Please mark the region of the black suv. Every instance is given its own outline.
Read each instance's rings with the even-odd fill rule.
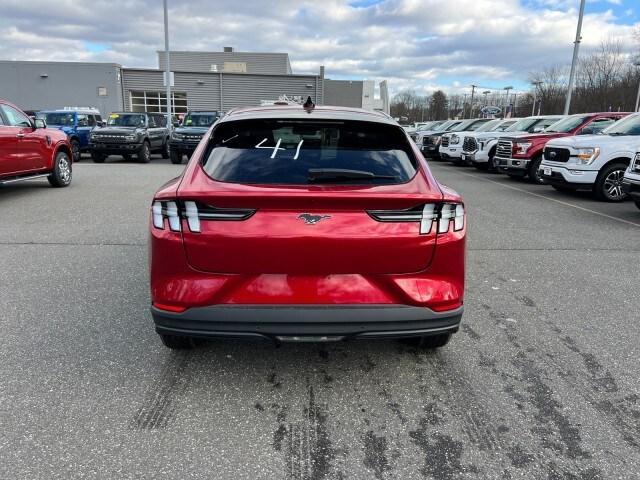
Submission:
[[[146,163],[150,162],[152,152],[161,153],[163,158],[169,158],[169,132],[165,115],[158,113],[150,113],[116,112],[110,114],[106,126],[94,129],[91,133],[89,147],[93,161],[101,164],[109,154],[121,155],[125,160],[129,160],[132,154],[136,155],[139,161]]]
[[[183,120],[182,124],[173,131],[170,142],[170,157],[173,164],[181,164],[185,153],[189,158],[196,148],[203,136],[208,130],[212,124],[216,122],[220,116],[217,111],[189,111]]]

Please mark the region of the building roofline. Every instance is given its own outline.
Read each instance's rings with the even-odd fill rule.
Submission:
[[[0,60],[0,63],[11,63],[34,64],[58,64],[62,65],[66,64],[79,65],[87,65],[94,66],[98,65],[105,66],[113,66],[122,68],[122,65],[117,63],[111,62],[98,62],[76,61],[64,61],[42,60]]]
[[[289,56],[289,52],[264,52],[242,51],[234,51],[230,52],[205,50],[207,51],[193,50],[171,50],[170,48],[169,53],[191,53],[200,54],[237,54],[260,55],[282,55]],[[156,50],[156,53],[165,53],[164,49],[160,50]]]
[[[320,74],[309,74],[277,73],[244,72],[228,72],[220,71],[216,72],[192,70],[172,70],[173,73],[184,73],[204,75],[221,75],[219,74],[229,75],[248,76],[253,75],[269,77],[316,77],[320,78]],[[147,71],[160,73],[164,73],[164,70],[152,68],[128,67],[121,67],[125,71],[129,70],[140,71]]]

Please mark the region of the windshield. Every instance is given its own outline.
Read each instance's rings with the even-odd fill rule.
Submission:
[[[571,116],[553,124],[546,129],[545,133],[549,132],[554,133],[566,133],[571,131],[578,127],[586,121],[590,117],[584,116]]]
[[[477,119],[473,120],[462,121],[460,124],[450,129],[453,131],[475,131],[489,121],[485,120],[480,120]]]
[[[210,127],[219,117],[217,113],[210,112],[212,113],[191,113],[186,116],[183,121],[183,126],[192,127]]]
[[[526,131],[534,124],[540,120],[536,118],[526,118],[518,121],[504,131],[510,132],[517,131]]]
[[[109,114],[108,125],[110,126],[137,127],[145,127],[145,115],[137,114]]]
[[[74,114],[65,112],[53,112],[51,113],[41,112],[37,114],[37,118],[44,119],[47,125],[68,126],[74,126]]]
[[[505,121],[503,120],[498,126],[493,129],[493,131],[504,132],[502,131],[507,131],[516,124],[519,122],[516,120],[509,120]]]
[[[480,132],[490,131],[492,130],[500,124],[503,121],[499,119],[495,119],[481,124],[480,125],[475,131]]]
[[[602,131],[603,134],[612,135],[640,135],[640,115],[631,115],[618,121],[609,127]]]
[[[452,120],[448,121],[446,121],[438,125],[434,128],[433,127],[433,131],[444,131],[450,129],[451,127],[456,125],[460,123],[460,121]]]
[[[415,175],[417,164],[410,145],[401,129],[393,126],[371,122],[352,121],[263,119],[224,122],[216,128],[207,148],[203,167],[209,176],[218,181],[251,184],[292,184],[301,185],[318,182],[321,178],[322,183],[357,184],[388,184],[405,183]]]

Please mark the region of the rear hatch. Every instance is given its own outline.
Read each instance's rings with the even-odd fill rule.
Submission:
[[[184,221],[183,236],[188,263],[195,269],[209,272],[235,274],[295,274],[299,275],[411,273],[427,269],[435,249],[435,231],[421,234],[420,216],[424,205],[440,202],[443,196],[437,185],[431,184],[419,169],[414,151],[400,127],[374,122],[319,120],[261,120],[227,121],[218,125],[202,162],[182,184],[179,193],[180,200],[198,209],[199,232],[193,232]]]

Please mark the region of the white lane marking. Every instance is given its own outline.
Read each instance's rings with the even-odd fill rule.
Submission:
[[[571,207],[620,222],[631,225],[636,227],[640,227],[640,224],[617,217],[603,213],[567,202],[548,197],[543,195],[531,192],[524,189],[509,185],[476,175],[471,174],[459,171],[457,173],[471,177],[480,179],[510,189],[518,191],[540,198],[566,206]]]

